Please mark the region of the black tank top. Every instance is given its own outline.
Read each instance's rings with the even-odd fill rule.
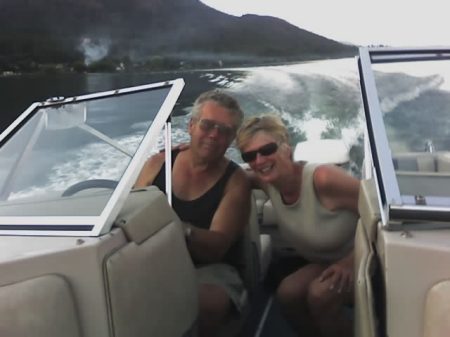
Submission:
[[[231,176],[238,166],[237,164],[230,160],[230,161],[222,177],[210,189],[197,199],[191,200],[184,200],[180,199],[172,192],[172,206],[175,211],[182,221],[187,222],[200,228],[209,229],[212,220],[222,198],[226,184]],[[153,184],[165,193],[165,164],[164,162],[161,168],[154,180]],[[180,150],[172,150],[172,168],[178,154]]]

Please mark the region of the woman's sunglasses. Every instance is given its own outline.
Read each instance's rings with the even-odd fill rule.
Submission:
[[[248,163],[254,161],[256,158],[258,153],[263,156],[268,156],[276,152],[278,148],[278,144],[274,142],[272,142],[263,146],[256,150],[241,153],[241,156],[244,162]]]

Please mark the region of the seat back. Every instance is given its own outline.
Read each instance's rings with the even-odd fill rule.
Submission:
[[[234,246],[230,250],[227,259],[231,264],[237,268],[242,278],[246,288],[251,294],[254,289],[256,289],[261,279],[261,240],[257,215],[256,199],[252,193],[251,198],[251,210],[248,223],[245,227],[241,236]]]
[[[130,198],[118,218],[117,224],[125,233],[129,242],[110,256],[105,263],[105,277],[112,320],[111,324],[115,337],[163,336],[181,337],[194,329],[198,308],[197,280],[194,267],[185,243],[181,222],[168,203],[164,194],[156,188],[150,187],[146,189],[132,192]]]
[[[436,172],[437,169],[436,164],[436,158],[433,153],[425,152],[408,152],[406,153],[396,154],[393,158],[394,167],[396,171],[408,171],[431,172]]]
[[[251,194],[251,210],[248,223],[243,232],[241,237],[232,249],[231,263],[237,268],[242,278],[243,282],[248,294],[248,303],[240,317],[235,317],[223,327],[219,333],[220,337],[240,336],[242,327],[249,315],[253,300],[257,296],[257,292],[261,290],[260,287],[270,262],[271,250],[270,238],[260,234],[258,216],[257,200],[254,193]]]

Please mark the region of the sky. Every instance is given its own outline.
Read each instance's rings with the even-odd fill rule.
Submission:
[[[291,0],[200,0],[205,4],[218,10],[229,14],[238,16],[248,14],[268,15],[281,18],[298,27],[334,40],[342,42],[348,42],[358,45],[386,45],[402,47],[441,46],[450,46],[450,13],[445,5],[445,0],[311,0],[304,1]]]

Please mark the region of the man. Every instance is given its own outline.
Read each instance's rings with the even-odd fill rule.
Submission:
[[[241,311],[244,289],[241,280],[235,268],[227,263],[227,254],[240,235],[249,218],[250,206],[250,186],[245,173],[238,165],[226,158],[224,154],[234,138],[237,130],[243,119],[243,114],[236,100],[218,89],[202,93],[194,103],[191,119],[189,123],[190,145],[185,151],[173,150],[172,179],[172,201],[174,209],[186,227],[187,245],[192,258],[197,267],[199,279],[199,335],[211,337],[215,335],[220,327],[233,310]],[[165,162],[164,153],[160,153],[149,158],[138,179],[135,186],[140,187],[153,184],[165,192]]]

